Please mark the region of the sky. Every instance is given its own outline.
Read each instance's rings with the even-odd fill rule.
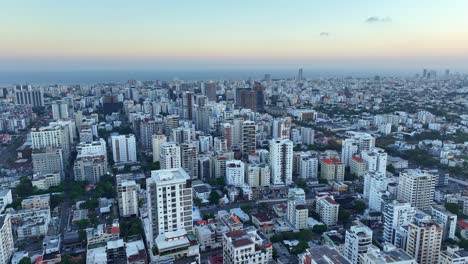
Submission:
[[[464,0],[247,0],[226,1],[220,0],[176,0],[168,1],[88,0],[73,1],[53,0],[17,0],[2,2],[0,10],[0,71],[109,70],[204,69],[287,69],[291,68],[332,69],[394,69],[418,71],[423,68],[445,69],[449,68],[468,72],[468,1]]]

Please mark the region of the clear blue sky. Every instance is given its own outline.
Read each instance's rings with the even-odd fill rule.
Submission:
[[[206,0],[153,1],[95,0],[66,1],[60,0],[3,1],[0,11],[0,70],[19,70],[138,69],[247,68],[345,68],[419,69],[423,67],[468,69],[468,1],[464,0],[329,0],[325,1],[307,0],[240,0],[236,1]]]

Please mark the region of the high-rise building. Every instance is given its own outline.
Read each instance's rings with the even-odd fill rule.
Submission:
[[[53,120],[69,119],[68,105],[67,103],[61,100],[57,100],[59,101],[54,101],[52,104],[52,110]]]
[[[279,140],[271,140],[269,148],[270,154],[271,180],[274,185],[288,185],[292,183],[293,148],[293,144],[291,140],[287,139],[283,139]]]
[[[314,143],[315,137],[315,132],[312,128],[306,127],[301,127],[301,131],[300,129],[301,134],[301,138],[302,144],[311,145],[315,144]]]
[[[192,120],[194,115],[193,116],[194,100],[194,94],[191,92],[184,92],[182,98],[184,119],[191,120]]]
[[[145,150],[148,150],[152,148],[152,143],[153,135],[156,134],[162,134],[164,129],[164,125],[161,121],[149,120],[144,120],[139,123],[140,138],[140,143],[141,147]]]
[[[415,169],[410,169],[400,173],[398,187],[398,200],[408,202],[413,206],[421,210],[429,210],[431,205],[433,204],[433,201],[435,189],[435,176],[431,174],[426,171]]]
[[[226,184],[238,187],[242,187],[244,185],[245,179],[245,167],[243,162],[239,160],[230,160],[226,161]]]
[[[95,184],[99,182],[101,177],[107,173],[108,166],[107,168],[107,161],[104,155],[100,156],[91,156],[77,157],[73,166],[74,178],[77,181],[86,181],[92,184]]]
[[[364,174],[364,189],[363,194],[364,198],[368,201],[370,211],[378,211],[378,212],[382,211],[382,205],[384,196],[392,194],[396,196],[396,193],[389,193],[395,189],[391,187],[396,186],[397,179],[389,177],[382,173],[371,171]],[[389,187],[389,185],[394,185],[392,186]]]
[[[126,135],[115,135],[111,136],[112,147],[113,155],[113,159],[115,163],[133,163],[137,161],[136,146],[136,140],[134,134],[130,134]]]
[[[174,142],[178,144],[186,143],[190,143],[192,138],[191,133],[192,135],[192,131],[190,128],[186,128],[181,127],[173,129],[172,140]]]
[[[189,175],[181,168],[176,169],[167,169],[152,171],[151,177],[147,179],[146,184],[148,207],[148,214],[152,229],[151,235],[148,239],[154,239],[167,232],[173,232],[182,229],[190,233],[193,227],[192,210],[192,194],[191,181]]]
[[[42,107],[45,105],[44,102],[44,93],[42,89],[43,88],[34,88],[30,85],[17,85],[14,90],[15,94],[16,102],[17,104],[26,105],[30,105],[34,107]]]
[[[292,121],[291,117],[287,117],[283,119],[274,119],[272,125],[272,138],[275,139],[290,139]]]
[[[377,171],[377,172],[385,174],[386,173],[387,159],[387,154],[383,149],[374,147],[367,151],[362,151],[361,154],[361,158],[365,161],[366,165],[366,170],[369,171]]]
[[[399,231],[407,226],[411,223],[413,218],[416,213],[415,208],[409,203],[403,202],[399,202],[395,200],[390,200],[384,204],[383,214],[384,220],[384,231],[383,235],[384,241],[392,244],[398,247],[403,247],[405,243],[401,240],[406,240],[406,237],[403,238],[399,236],[400,232]]]
[[[445,209],[445,207],[438,205],[434,205],[432,206],[431,207],[431,215],[443,228],[443,239],[455,239],[455,235],[457,222],[457,215],[452,213]]]
[[[152,136],[152,148],[153,158],[153,162],[157,162],[160,161],[160,145],[167,142],[167,137],[164,135],[160,135],[156,134]]]
[[[439,263],[439,255],[441,250],[441,246],[443,234],[443,228],[434,222],[422,222],[420,223],[412,223],[408,225],[408,234],[407,239],[406,252],[410,255],[414,257],[419,264],[434,264]]]
[[[180,146],[173,142],[165,142],[167,143],[162,143],[160,146],[160,168],[163,169],[172,169],[179,168],[182,166],[181,161],[181,153]]]
[[[300,170],[299,177],[303,179],[317,179],[318,177],[318,164],[319,166],[318,157],[316,156],[305,156],[300,159]]]
[[[350,229],[346,230],[345,241],[344,256],[352,263],[359,264],[363,263],[363,259],[364,255],[372,245],[372,237],[373,233],[371,229],[365,225],[360,222],[355,222],[353,226],[352,225]]]
[[[43,175],[56,173],[60,173],[62,180],[64,176],[64,162],[61,148],[56,148],[48,147],[50,148],[34,149],[32,152],[31,158],[32,156],[33,172],[36,174],[43,174]]]
[[[345,165],[339,160],[335,158],[330,159],[326,158],[321,160],[320,159],[321,173],[321,178],[330,181],[336,180],[341,182],[344,181]]]
[[[179,116],[177,115],[169,115],[165,117],[165,130],[166,136],[170,137],[173,133],[172,130],[178,127],[179,127]]]
[[[320,196],[316,197],[316,211],[320,216],[322,222],[328,226],[331,226],[336,225],[337,221],[338,221],[339,205],[334,199],[333,196],[323,195],[325,196]]]
[[[180,145],[181,157],[181,166],[188,174],[192,179],[198,179],[198,171],[197,164],[198,154],[198,150],[193,144],[189,143],[184,143]]]
[[[299,81],[303,81],[304,80],[303,75],[303,70],[301,67],[298,71],[298,76],[297,80]]]
[[[222,124],[222,133],[221,133],[223,137],[226,141],[226,145],[227,149],[231,149],[233,145],[233,126],[229,123],[226,123]]]
[[[52,147],[61,148],[65,164],[67,163],[70,155],[70,146],[68,130],[62,126],[48,126],[44,127],[36,128],[31,129],[32,149],[39,149],[43,148]]]
[[[117,190],[117,194],[119,209],[119,214],[123,217],[138,216],[138,194],[140,189],[140,185],[138,184],[126,174],[116,176]]]
[[[202,89],[205,96],[207,96],[210,101],[216,101],[217,97],[216,92],[217,94],[217,85],[215,82],[211,81],[209,82],[207,82],[203,83],[203,88],[205,89]]]
[[[255,152],[256,148],[256,131],[257,127],[253,121],[244,121],[242,124],[241,136],[242,142],[241,140],[242,146],[242,152],[244,156],[248,156],[250,154]]]
[[[306,207],[305,194],[304,190],[300,188],[290,188],[288,192],[287,215],[287,219],[290,224],[296,229],[304,229],[308,227],[307,220],[308,222],[308,208]]]
[[[358,177],[363,177],[366,171],[366,165],[365,161],[361,158],[357,156],[353,156],[350,162],[350,173]]]
[[[270,167],[265,164],[248,163],[247,176],[247,182],[250,187],[258,187],[260,186],[265,187],[270,185],[271,179],[270,171]]]
[[[14,241],[13,237],[12,226],[9,213],[5,215],[1,215],[0,218],[0,226],[1,224],[0,231],[0,264],[6,264],[10,263],[11,257],[13,256],[14,248]]]
[[[349,166],[352,158],[353,157],[358,153],[359,144],[358,143],[355,139],[351,138],[347,138],[343,140],[342,146],[341,159],[345,165],[345,166]]]
[[[198,158],[198,178],[203,181],[206,181],[214,178],[213,171],[214,170],[213,161],[210,157],[204,156]]]
[[[228,264],[237,264],[241,263],[258,264],[268,264],[272,259],[273,248],[271,243],[266,243],[257,233],[256,229],[250,229],[248,230],[235,230],[223,234],[223,263]]]

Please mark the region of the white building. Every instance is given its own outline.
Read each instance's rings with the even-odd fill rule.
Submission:
[[[223,234],[223,263],[230,264],[239,264],[243,263],[256,264],[268,264],[272,259],[273,248],[271,243],[264,243],[263,239],[258,235],[256,229],[251,229],[246,231],[240,230],[231,231]]]
[[[307,223],[308,217],[308,209],[305,205],[306,201],[305,200],[305,193],[303,189],[299,188],[290,188],[288,192],[287,215],[287,219],[290,224],[296,229],[304,229],[308,227]]]
[[[245,171],[244,163],[242,161],[238,160],[230,160],[226,161],[226,184],[238,187],[242,187],[244,185]]]
[[[344,166],[349,166],[351,161],[351,158],[358,153],[359,147],[359,143],[355,140],[352,138],[347,138],[343,140],[342,144],[341,161],[346,165]]]
[[[0,192],[0,213],[4,213],[3,212],[6,208],[6,206],[12,203],[13,203],[12,193],[11,189],[1,189]]]
[[[151,177],[146,180],[147,188],[148,214],[150,222],[152,226],[152,232],[148,240],[153,241],[158,235],[179,230],[184,229],[188,232],[192,231],[193,222],[192,221],[192,191],[190,177],[181,167],[176,169],[172,169],[156,170],[151,172]]]
[[[303,179],[317,179],[318,177],[318,170],[319,164],[318,157],[312,156],[305,156],[307,157],[302,157],[299,162],[300,162],[300,172],[299,177]]]
[[[162,143],[160,146],[160,151],[159,155],[160,167],[162,169],[169,169],[180,168],[181,166],[181,153],[180,146],[173,142],[165,142],[167,143]]]
[[[248,163],[247,176],[247,182],[249,186],[254,187],[264,186],[269,186],[271,181],[269,180],[271,179],[270,174],[270,167],[264,164],[256,164],[250,163],[249,165]]]
[[[31,129],[31,133],[32,147],[34,149],[39,149],[43,148],[52,147],[61,148],[64,156],[64,160],[67,160],[70,154],[70,139],[69,132],[66,127],[57,125],[55,126],[48,126],[37,128]]]
[[[405,252],[405,251],[399,248],[394,247],[393,245],[390,246],[385,243],[383,252],[373,245],[369,248],[367,253],[363,255],[363,259],[362,263],[365,264],[417,264],[416,260]]]
[[[468,255],[466,250],[461,249],[457,246],[447,246],[447,250],[440,252],[439,260],[439,264],[457,264],[468,263]]]
[[[0,218],[0,226],[1,224],[0,231],[0,264],[7,264],[9,263],[14,251],[14,244],[12,228],[10,217],[8,214],[6,215],[1,215]]]
[[[407,227],[412,221],[415,214],[416,214],[416,210],[410,203],[404,202],[399,202],[395,200],[387,202],[384,206],[383,212],[384,222],[384,230],[383,237],[385,241],[394,245],[398,247],[403,247],[405,243],[406,237],[399,237],[400,229]]]
[[[332,226],[336,224],[338,220],[339,206],[339,204],[335,202],[333,196],[329,196],[325,195],[326,196],[318,196],[316,199],[316,211],[320,216],[322,222],[328,226]]]
[[[425,171],[415,169],[411,169],[400,173],[399,181],[398,186],[398,200],[408,202],[413,206],[421,210],[429,210],[431,205],[433,204],[433,201],[435,189],[435,176]]]
[[[275,185],[288,185],[292,183],[293,156],[293,142],[287,139],[283,139],[281,140],[270,140],[270,159],[271,175],[272,183]]]
[[[48,174],[34,174],[33,176],[32,183],[33,187],[35,187],[40,190],[46,190],[50,188],[51,187],[60,185],[61,181],[61,175],[58,173],[52,173]]]
[[[301,127],[301,139],[303,144],[311,145],[314,144],[315,135],[315,131],[311,128],[305,127]]]
[[[77,158],[81,157],[100,156],[105,156],[105,157],[107,161],[107,145],[105,140],[101,138],[100,139],[95,141],[89,142],[81,142],[76,146],[77,154]]]
[[[364,178],[364,190],[363,197],[368,201],[369,205],[369,209],[373,211],[382,211],[382,196],[386,194],[391,194],[387,191],[392,189],[388,186],[392,184],[396,186],[397,179],[388,177],[386,177],[385,173],[381,173],[373,171],[365,173]]]
[[[126,135],[117,135],[111,136],[112,147],[113,155],[113,159],[115,163],[133,163],[137,161],[136,146],[136,140],[134,134],[130,134]]]
[[[138,216],[138,194],[140,189],[140,185],[136,183],[134,179],[129,179],[119,175],[118,174],[116,178],[117,184],[117,195],[119,207],[120,215],[124,217],[134,216]]]
[[[365,225],[359,222],[358,222],[353,225],[350,229],[346,230],[345,241],[344,256],[352,263],[358,264],[363,263],[362,259],[372,245],[372,237],[373,233],[371,229]]]
[[[455,239],[456,226],[457,220],[457,215],[450,212],[446,210],[443,206],[438,205],[435,205],[431,206],[431,215],[443,228],[443,238],[444,240],[449,238],[451,239]]]
[[[387,154],[383,149],[379,148],[371,148],[370,150],[361,152],[361,158],[365,161],[366,165],[366,170],[369,171],[375,171],[384,174],[386,173],[387,159],[388,155]]]
[[[152,137],[152,144],[153,162],[161,161],[160,160],[160,145],[167,142],[167,137],[164,135],[160,135],[154,134]]]
[[[52,103],[52,108],[53,120],[57,120],[70,118],[69,117],[68,108],[68,104],[65,102],[61,100],[57,100]]]

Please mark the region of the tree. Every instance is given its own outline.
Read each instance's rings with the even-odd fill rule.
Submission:
[[[394,174],[396,173],[396,170],[394,166],[392,165],[394,164],[391,164],[387,165],[387,166],[386,170],[391,173]]]
[[[82,230],[88,227],[89,225],[89,220],[87,219],[82,219],[78,221],[77,224],[79,229]]]
[[[297,244],[299,245],[294,246],[291,251],[292,254],[299,254],[304,253],[307,248],[309,248],[309,246],[307,242],[302,240]]]
[[[202,200],[200,198],[196,198],[194,199],[194,203],[197,207],[201,207],[202,205]]]
[[[217,191],[213,190],[210,193],[209,198],[210,204],[213,204],[218,205],[219,201],[220,197],[221,198]]]
[[[454,203],[447,203],[446,202],[445,207],[447,210],[448,211],[454,214],[459,214],[459,208],[458,204]]]
[[[31,258],[29,257],[25,257],[21,259],[18,263],[19,264],[31,264],[32,262],[31,263]]]
[[[247,214],[251,213],[250,212],[250,206],[246,205],[240,207],[242,211],[243,211]]]
[[[21,198],[25,198],[31,195],[33,195],[34,191],[31,180],[28,177],[24,176],[20,178],[20,182],[16,187],[16,194]]]
[[[338,220],[344,224],[345,224],[349,221],[350,215],[349,211],[343,208],[340,208],[339,211],[338,216]]]
[[[314,227],[312,229],[313,232],[317,234],[321,234],[327,231],[327,226],[322,224],[318,225],[314,225]]]
[[[128,218],[123,221],[120,226],[121,236],[122,237],[127,238],[132,236],[141,235],[143,234],[143,228],[141,220],[138,218]]]
[[[204,214],[203,216],[203,220],[215,219],[215,215],[213,214]]]
[[[305,179],[299,179],[297,182],[298,187],[303,189],[305,193],[305,194],[309,194],[311,191],[310,189],[307,185],[307,183]]]
[[[364,212],[367,207],[365,202],[361,200],[356,200],[354,203],[354,207],[356,211],[357,212],[361,214],[364,213]]]

